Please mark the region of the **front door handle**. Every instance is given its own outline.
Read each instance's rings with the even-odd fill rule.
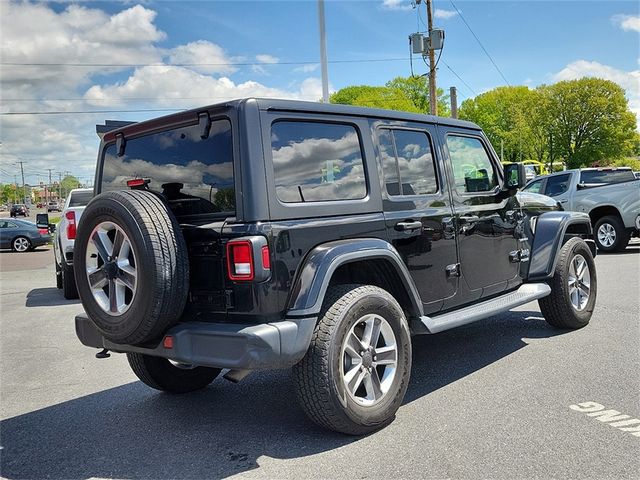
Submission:
[[[423,228],[422,227],[422,222],[420,221],[405,221],[403,222],[398,222],[395,226],[395,230],[400,231],[411,231],[419,229]]]

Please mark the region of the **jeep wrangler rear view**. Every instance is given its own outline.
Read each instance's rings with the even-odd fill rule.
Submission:
[[[463,121],[399,112],[282,100],[244,99],[123,126],[98,126],[103,135],[98,160],[95,193],[78,226],[73,262],[78,290],[86,313],[76,317],[77,336],[87,346],[126,354],[133,371],[146,385],[163,391],[182,393],[204,388],[227,368],[226,378],[237,381],[253,370],[293,367],[296,392],[303,410],[320,426],[350,434],[366,434],[390,423],[404,398],[410,379],[413,335],[433,334],[502,312],[537,299],[546,321],[554,327],[573,329],[588,325],[596,300],[595,247],[588,215],[563,211],[549,197],[517,192],[526,179],[521,163],[503,168],[479,126]]]

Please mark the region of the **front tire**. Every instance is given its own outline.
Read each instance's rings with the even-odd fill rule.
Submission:
[[[377,430],[389,424],[393,419],[404,398],[409,382],[411,366],[411,343],[408,325],[403,312],[397,302],[387,291],[374,286],[340,285],[331,288],[328,292],[308,350],[301,362],[293,367],[297,396],[303,409],[312,421],[325,428],[350,435],[363,435]]]
[[[571,329],[577,329],[586,326],[589,322],[595,306],[597,290],[597,279],[595,265],[591,251],[586,243],[581,238],[571,238],[561,248],[552,280],[550,284],[552,290],[550,295],[539,300],[539,306],[544,317],[549,324],[558,328]]]
[[[23,236],[20,236],[15,238],[12,242],[12,248],[15,252],[22,253],[29,251],[32,247],[31,243],[29,239]]]
[[[630,238],[630,234],[625,228],[621,220],[616,216],[605,216],[598,220],[594,227],[594,239],[599,250],[605,252],[614,252],[623,251],[628,245]]]
[[[174,364],[165,358],[157,357],[136,353],[127,353],[127,358],[130,366],[134,373],[141,381],[150,387],[158,390],[173,393],[186,393],[201,389],[206,387],[220,374],[221,370],[216,368],[183,366]]]
[[[63,294],[64,298],[69,300],[78,299],[79,297],[76,284],[73,266],[69,266],[63,262],[61,270],[61,279]]]

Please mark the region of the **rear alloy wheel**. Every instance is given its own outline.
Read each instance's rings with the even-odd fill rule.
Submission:
[[[563,245],[559,253],[554,275],[550,285],[552,290],[550,295],[539,300],[541,312],[548,323],[559,328],[566,328],[575,329],[584,327],[589,323],[595,305],[597,290],[597,279],[594,260],[587,244],[581,238],[572,238]]]
[[[367,434],[388,425],[393,419],[404,398],[409,381],[411,365],[411,344],[409,330],[403,311],[394,298],[379,286],[339,285],[329,289],[308,350],[304,358],[294,368],[297,395],[303,409],[310,419],[319,425],[338,432],[354,435]]]
[[[594,239],[599,250],[605,252],[614,252],[624,250],[628,245],[630,238],[630,233],[625,229],[621,220],[616,216],[611,215],[603,217],[596,222],[594,229]]]
[[[27,251],[31,249],[31,243],[29,239],[25,237],[21,236],[16,238],[15,238],[12,243],[12,247],[14,251],[21,253],[27,252]]]

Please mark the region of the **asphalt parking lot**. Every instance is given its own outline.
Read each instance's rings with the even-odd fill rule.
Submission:
[[[6,479],[173,478],[201,479],[234,476],[281,478],[638,478],[640,467],[640,437],[633,419],[640,419],[640,244],[637,240],[623,253],[596,257],[599,287],[597,307],[589,327],[570,332],[551,329],[542,319],[536,302],[515,311],[441,334],[414,338],[413,377],[404,403],[390,427],[361,439],[326,432],[310,423],[295,402],[290,371],[254,373],[237,386],[219,378],[208,389],[179,397],[158,393],[137,381],[122,354],[98,361],[93,351],[80,345],[74,334],[73,316],[82,309],[78,302],[64,300],[54,281],[53,254],[47,247],[24,255],[0,251],[1,318],[0,322],[1,398],[0,412],[1,474]],[[589,401],[629,417],[606,422],[588,412],[600,409]]]

